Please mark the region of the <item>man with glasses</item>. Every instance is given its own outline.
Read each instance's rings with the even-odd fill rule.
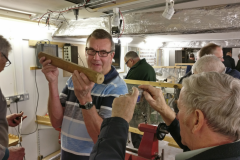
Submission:
[[[125,79],[139,80],[146,81],[151,81],[155,82],[156,80],[156,75],[155,71],[152,66],[147,63],[145,58],[141,60],[140,59],[137,53],[133,51],[128,51],[130,52],[126,53],[124,60],[125,60],[125,63],[130,69]],[[134,148],[139,148],[139,147],[142,137],[143,136],[135,133],[131,133],[132,145],[133,143]],[[134,116],[135,118],[133,119],[136,119],[138,114],[139,113],[135,113]],[[135,125],[131,123],[129,123],[132,125]]]
[[[42,72],[44,73],[49,83],[49,96],[48,109],[51,122],[54,128],[61,128],[61,160],[68,160],[74,159],[83,160],[88,160],[94,144],[97,141],[103,119],[111,117],[112,109],[112,103],[114,98],[127,93],[127,88],[125,82],[120,77],[115,68],[111,65],[115,52],[115,45],[110,34],[106,31],[102,29],[97,29],[87,38],[85,54],[87,60],[88,68],[106,75],[103,84],[95,84],[88,79],[84,74],[74,70],[74,72],[67,82],[67,83],[59,97],[58,94],[58,69],[54,66],[50,65],[51,61],[44,58],[40,59],[40,62],[43,66]]]
[[[20,124],[20,120],[15,118],[22,117],[23,117],[24,120],[26,117],[27,116],[23,116],[23,112],[18,114],[13,114],[6,116],[7,110],[7,105],[6,100],[0,88],[0,160],[22,160],[25,155],[25,149],[22,147],[9,147],[8,149],[8,128],[9,126],[14,127],[18,126]],[[9,59],[8,58],[8,53],[12,50],[11,45],[4,37],[0,35],[0,72],[2,72],[3,71],[5,67],[9,66],[11,63]]]
[[[133,51],[128,51],[130,52],[126,53],[124,60],[125,60],[125,63],[130,69],[126,77],[126,79],[140,80],[145,81],[156,81],[156,75],[155,71],[152,66],[147,63],[145,59],[140,60],[140,59],[137,53]]]

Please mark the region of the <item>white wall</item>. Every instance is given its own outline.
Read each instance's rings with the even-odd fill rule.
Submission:
[[[240,54],[240,48],[233,48],[232,51],[232,57],[235,61],[235,67],[237,65],[239,58],[238,59],[238,54]]]
[[[28,39],[37,40],[47,39],[52,40],[51,35],[45,28],[41,28],[37,26],[37,23],[29,23],[18,21],[13,21],[4,19],[0,19],[0,35],[2,35],[9,40],[11,44],[13,49],[10,53],[9,58],[12,63],[9,67],[5,68],[0,74],[0,86],[4,95],[7,96],[11,96],[17,94],[25,93],[29,93],[30,100],[21,102],[18,103],[19,111],[23,111],[28,117],[24,120],[23,124],[22,133],[29,133],[34,131],[36,127],[35,118],[35,112],[37,100],[37,94],[35,84],[35,71],[30,71],[30,66],[35,66],[35,48],[28,46]],[[58,143],[58,132],[53,129],[48,129],[46,130],[39,130],[40,146],[40,154],[44,156],[44,157],[61,148]],[[38,115],[45,115],[47,112],[48,88],[48,84],[41,70],[37,70],[36,75],[37,83],[39,91]],[[23,136],[23,140],[22,144],[25,148],[26,158],[28,160],[37,160],[38,155],[37,140],[37,131],[34,134]],[[63,78],[62,71],[60,71],[58,88],[60,93],[68,78]],[[11,107],[12,112],[16,112],[16,104],[11,104],[10,109]],[[9,127],[9,133],[16,134],[14,128]]]

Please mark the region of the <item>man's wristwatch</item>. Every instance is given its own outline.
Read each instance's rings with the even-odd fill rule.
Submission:
[[[79,108],[85,109],[88,110],[92,108],[93,107],[93,103],[92,102],[88,102],[84,105],[81,105],[79,102]]]

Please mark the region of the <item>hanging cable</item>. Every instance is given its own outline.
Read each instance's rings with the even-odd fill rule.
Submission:
[[[73,9],[78,9],[83,7],[91,0],[87,0],[89,1],[85,2],[82,6],[78,5],[78,7],[76,7],[70,8],[64,11],[49,11],[42,15],[39,20],[38,22],[38,26],[41,20],[46,14],[59,13],[59,14],[62,13],[66,12]],[[48,20],[49,22],[50,17]]]
[[[122,17],[123,23],[123,28],[122,32],[118,38],[120,38],[122,35],[124,31],[124,19],[121,11],[119,10],[120,13]]]

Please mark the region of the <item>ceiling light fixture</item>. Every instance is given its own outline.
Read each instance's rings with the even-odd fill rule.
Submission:
[[[163,17],[170,20],[172,17],[175,11],[174,8],[174,0],[166,0],[166,7],[162,15]]]
[[[0,7],[0,10],[4,10],[9,11],[20,13],[31,15],[33,15],[33,16],[37,14],[29,12],[27,12],[13,9],[3,7]]]
[[[76,20],[78,20],[79,10],[80,9],[73,9],[73,12],[75,16]]]

